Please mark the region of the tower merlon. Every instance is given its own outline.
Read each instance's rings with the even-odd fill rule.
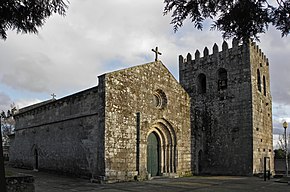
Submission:
[[[192,59],[192,56],[189,52],[187,55],[187,62],[190,63]]]
[[[204,58],[205,57],[209,55],[209,51],[207,47],[205,47],[203,53]]]
[[[195,53],[195,60],[198,60],[200,57],[200,53],[198,49],[197,49]]]
[[[213,47],[213,54],[215,54],[219,52],[219,49],[217,44],[215,43]]]
[[[179,65],[183,64],[184,63],[184,59],[182,55],[179,55]]]
[[[239,43],[238,39],[237,38],[233,38],[232,42],[232,46],[233,48],[238,47]]]
[[[223,41],[222,47],[222,51],[224,51],[228,50],[228,45],[226,41]]]

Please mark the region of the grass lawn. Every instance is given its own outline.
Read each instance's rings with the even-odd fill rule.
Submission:
[[[6,161],[4,162],[5,168],[5,176],[15,176],[19,174],[15,172],[10,169],[8,165],[7,167],[8,162]]]
[[[18,174],[10,170],[5,169],[5,176],[13,176]]]

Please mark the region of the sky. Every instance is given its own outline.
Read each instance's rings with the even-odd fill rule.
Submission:
[[[196,30],[189,21],[185,22],[183,27],[174,33],[170,15],[163,16],[164,5],[163,0],[134,1],[130,0],[108,0],[104,1],[86,0],[71,0],[66,16],[54,15],[48,19],[37,35],[33,34],[18,34],[14,31],[9,31],[7,41],[0,40],[0,111],[6,111],[13,102],[19,108],[52,98],[50,94],[55,93],[57,99],[97,85],[98,83],[97,77],[105,73],[154,61],[154,53],[150,50],[158,46],[162,54],[159,58],[178,80],[178,55],[186,56],[187,52],[194,54],[196,49],[203,50],[206,45],[211,50],[215,42],[221,47],[223,40],[220,32],[209,30],[210,22],[205,22],[203,31]],[[271,92],[273,100],[273,128],[274,138],[277,139],[277,134],[283,133],[282,120],[290,121],[290,64],[290,36],[281,38],[281,33],[270,26],[268,31],[260,36],[260,42],[257,43],[268,58],[270,63]],[[227,42],[231,46],[231,41]]]

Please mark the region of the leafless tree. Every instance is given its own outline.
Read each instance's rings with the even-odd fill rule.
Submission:
[[[285,149],[285,133],[281,134],[280,134],[278,138],[278,147],[284,151],[285,151],[286,147]],[[287,143],[288,153],[289,151],[289,147],[290,137],[290,133],[288,133],[287,138]]]
[[[11,109],[6,112],[6,114],[3,110],[0,115],[1,119],[1,123],[2,139],[2,145],[4,146],[9,145],[9,135],[13,134],[14,133],[15,123],[13,116],[13,115],[17,110],[15,104],[11,104]]]

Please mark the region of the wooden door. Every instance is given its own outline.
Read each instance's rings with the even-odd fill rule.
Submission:
[[[151,133],[148,137],[147,155],[147,171],[152,175],[150,176],[155,176],[160,175],[160,168],[159,170],[160,164],[160,147],[157,135],[155,133]]]

